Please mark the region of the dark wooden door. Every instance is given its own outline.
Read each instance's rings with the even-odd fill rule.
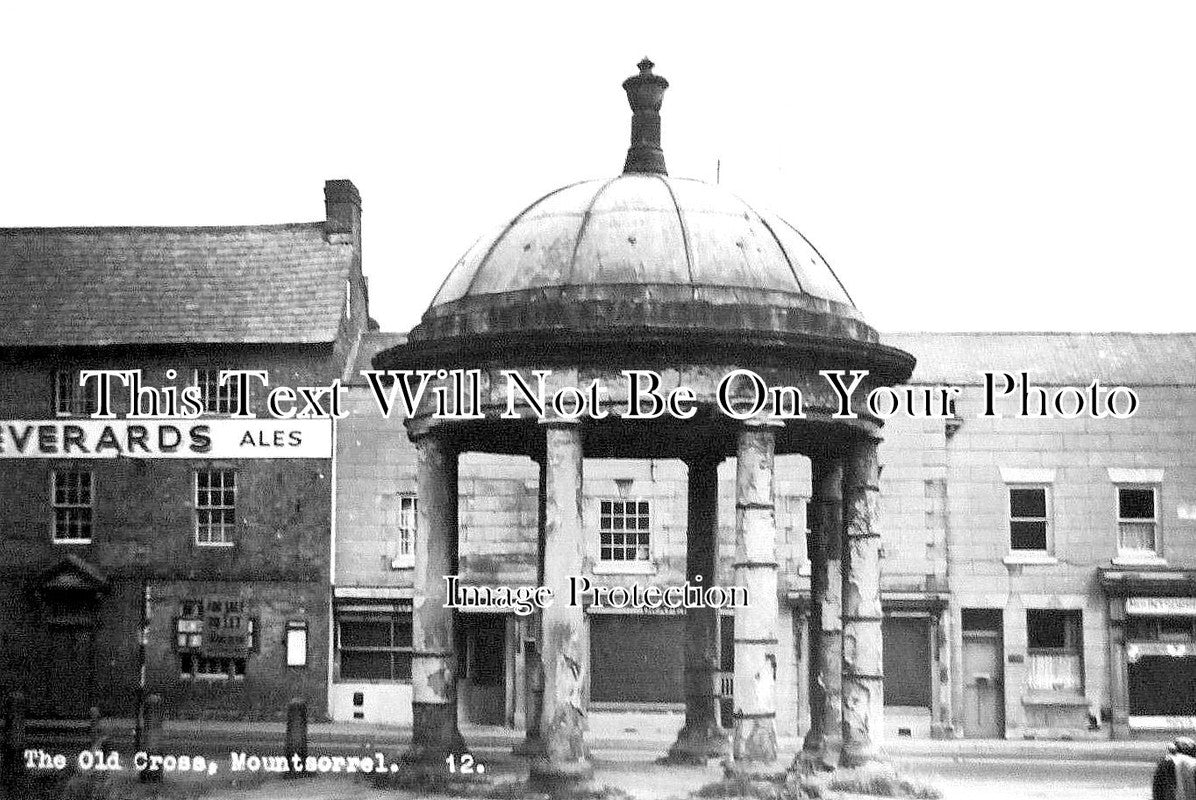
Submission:
[[[48,695],[53,713],[59,718],[78,718],[87,717],[91,706],[95,704],[94,685],[95,681],[94,646],[95,637],[93,628],[86,626],[52,626],[50,630],[51,640],[51,658],[47,671],[49,679]]]
[[[459,673],[459,694],[468,720],[478,724],[506,725],[506,659],[507,655],[506,636],[506,616],[498,614],[483,613],[479,614],[462,614],[458,618],[462,632],[463,648],[461,652],[462,668]]]

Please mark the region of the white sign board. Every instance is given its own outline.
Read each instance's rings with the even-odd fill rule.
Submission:
[[[1146,597],[1142,598],[1126,598],[1126,614],[1149,616],[1196,616],[1196,597]]]
[[[105,458],[188,459],[306,458],[327,459],[332,457],[332,419],[280,420],[222,418],[186,420],[0,420],[0,458],[101,459]]]

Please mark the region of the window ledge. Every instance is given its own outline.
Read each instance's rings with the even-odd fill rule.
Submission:
[[[1082,694],[1071,691],[1051,691],[1037,690],[1026,695],[1021,698],[1022,705],[1082,706],[1089,706],[1089,700]]]
[[[1112,564],[1119,566],[1166,566],[1167,562],[1164,558],[1155,554],[1138,554],[1124,553],[1118,555],[1112,560]]]
[[[92,544],[92,539],[54,539],[53,543],[57,545],[88,545]]]
[[[1026,551],[1028,552],[1011,552],[1003,558],[1003,562],[1007,565],[1053,565],[1059,563],[1057,558],[1047,553]]]
[[[231,548],[235,546],[236,542],[199,542],[195,542],[195,546],[201,548],[215,548],[219,549],[226,548]]]
[[[415,564],[413,559],[401,559],[397,558],[390,561],[390,570],[405,570],[409,571],[414,569]]]
[[[599,561],[594,564],[592,571],[595,574],[656,574],[657,567],[654,561],[626,561],[622,562],[606,561]]]

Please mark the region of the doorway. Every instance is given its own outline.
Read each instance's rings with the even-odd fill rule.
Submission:
[[[508,719],[507,616],[494,613],[472,613],[458,615],[458,655],[459,695],[464,718],[473,723],[502,726],[512,724],[513,720]]]
[[[904,614],[897,612],[885,616],[882,627],[883,633],[884,697],[885,706],[915,707],[929,711],[931,707],[931,650],[930,617],[925,614]]]
[[[962,609],[962,671],[964,702],[964,736],[970,738],[1001,738],[1004,733],[1004,713],[1002,611],[998,609]]]
[[[86,718],[94,701],[95,668],[94,657],[95,632],[93,627],[81,625],[53,625],[49,628],[50,640],[50,661],[47,672],[49,683],[47,695],[50,701],[51,711],[56,718]]]
[[[591,669],[591,700],[600,703],[681,703],[685,701],[684,676],[685,617],[681,615],[620,614],[593,614],[590,619]]]

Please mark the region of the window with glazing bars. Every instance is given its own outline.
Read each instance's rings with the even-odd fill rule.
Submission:
[[[1016,551],[1049,551],[1049,527],[1048,492],[1046,487],[1009,487],[1010,527],[1010,549]]]
[[[338,619],[337,647],[339,656],[340,678],[346,680],[410,681],[413,638],[412,633],[412,615],[408,612],[348,615]]]
[[[53,375],[53,405],[55,414],[59,416],[89,416],[95,413],[97,409],[95,392],[89,387],[84,387],[79,384],[79,370],[56,370]]]
[[[396,562],[409,565],[414,563],[414,545],[418,530],[418,505],[417,496],[408,494],[388,497],[387,520],[395,543],[396,553]]]
[[[232,376],[222,385],[219,380],[220,369],[196,369],[195,374],[195,384],[200,390],[200,397],[205,413],[220,414],[231,414],[237,412],[237,397],[239,382],[239,376]]]
[[[600,559],[606,561],[650,561],[650,503],[645,500],[604,499],[600,501]]]
[[[1121,486],[1117,488],[1118,512],[1118,550],[1124,553],[1145,553],[1153,555],[1158,553],[1156,491],[1154,487],[1141,487]]]
[[[202,470],[196,472],[196,494],[195,501],[196,523],[196,543],[203,545],[220,545],[232,543],[236,519],[236,473],[232,470]]]
[[[93,472],[84,470],[54,470],[52,475],[53,538],[55,542],[87,543],[91,541],[93,522]]]

